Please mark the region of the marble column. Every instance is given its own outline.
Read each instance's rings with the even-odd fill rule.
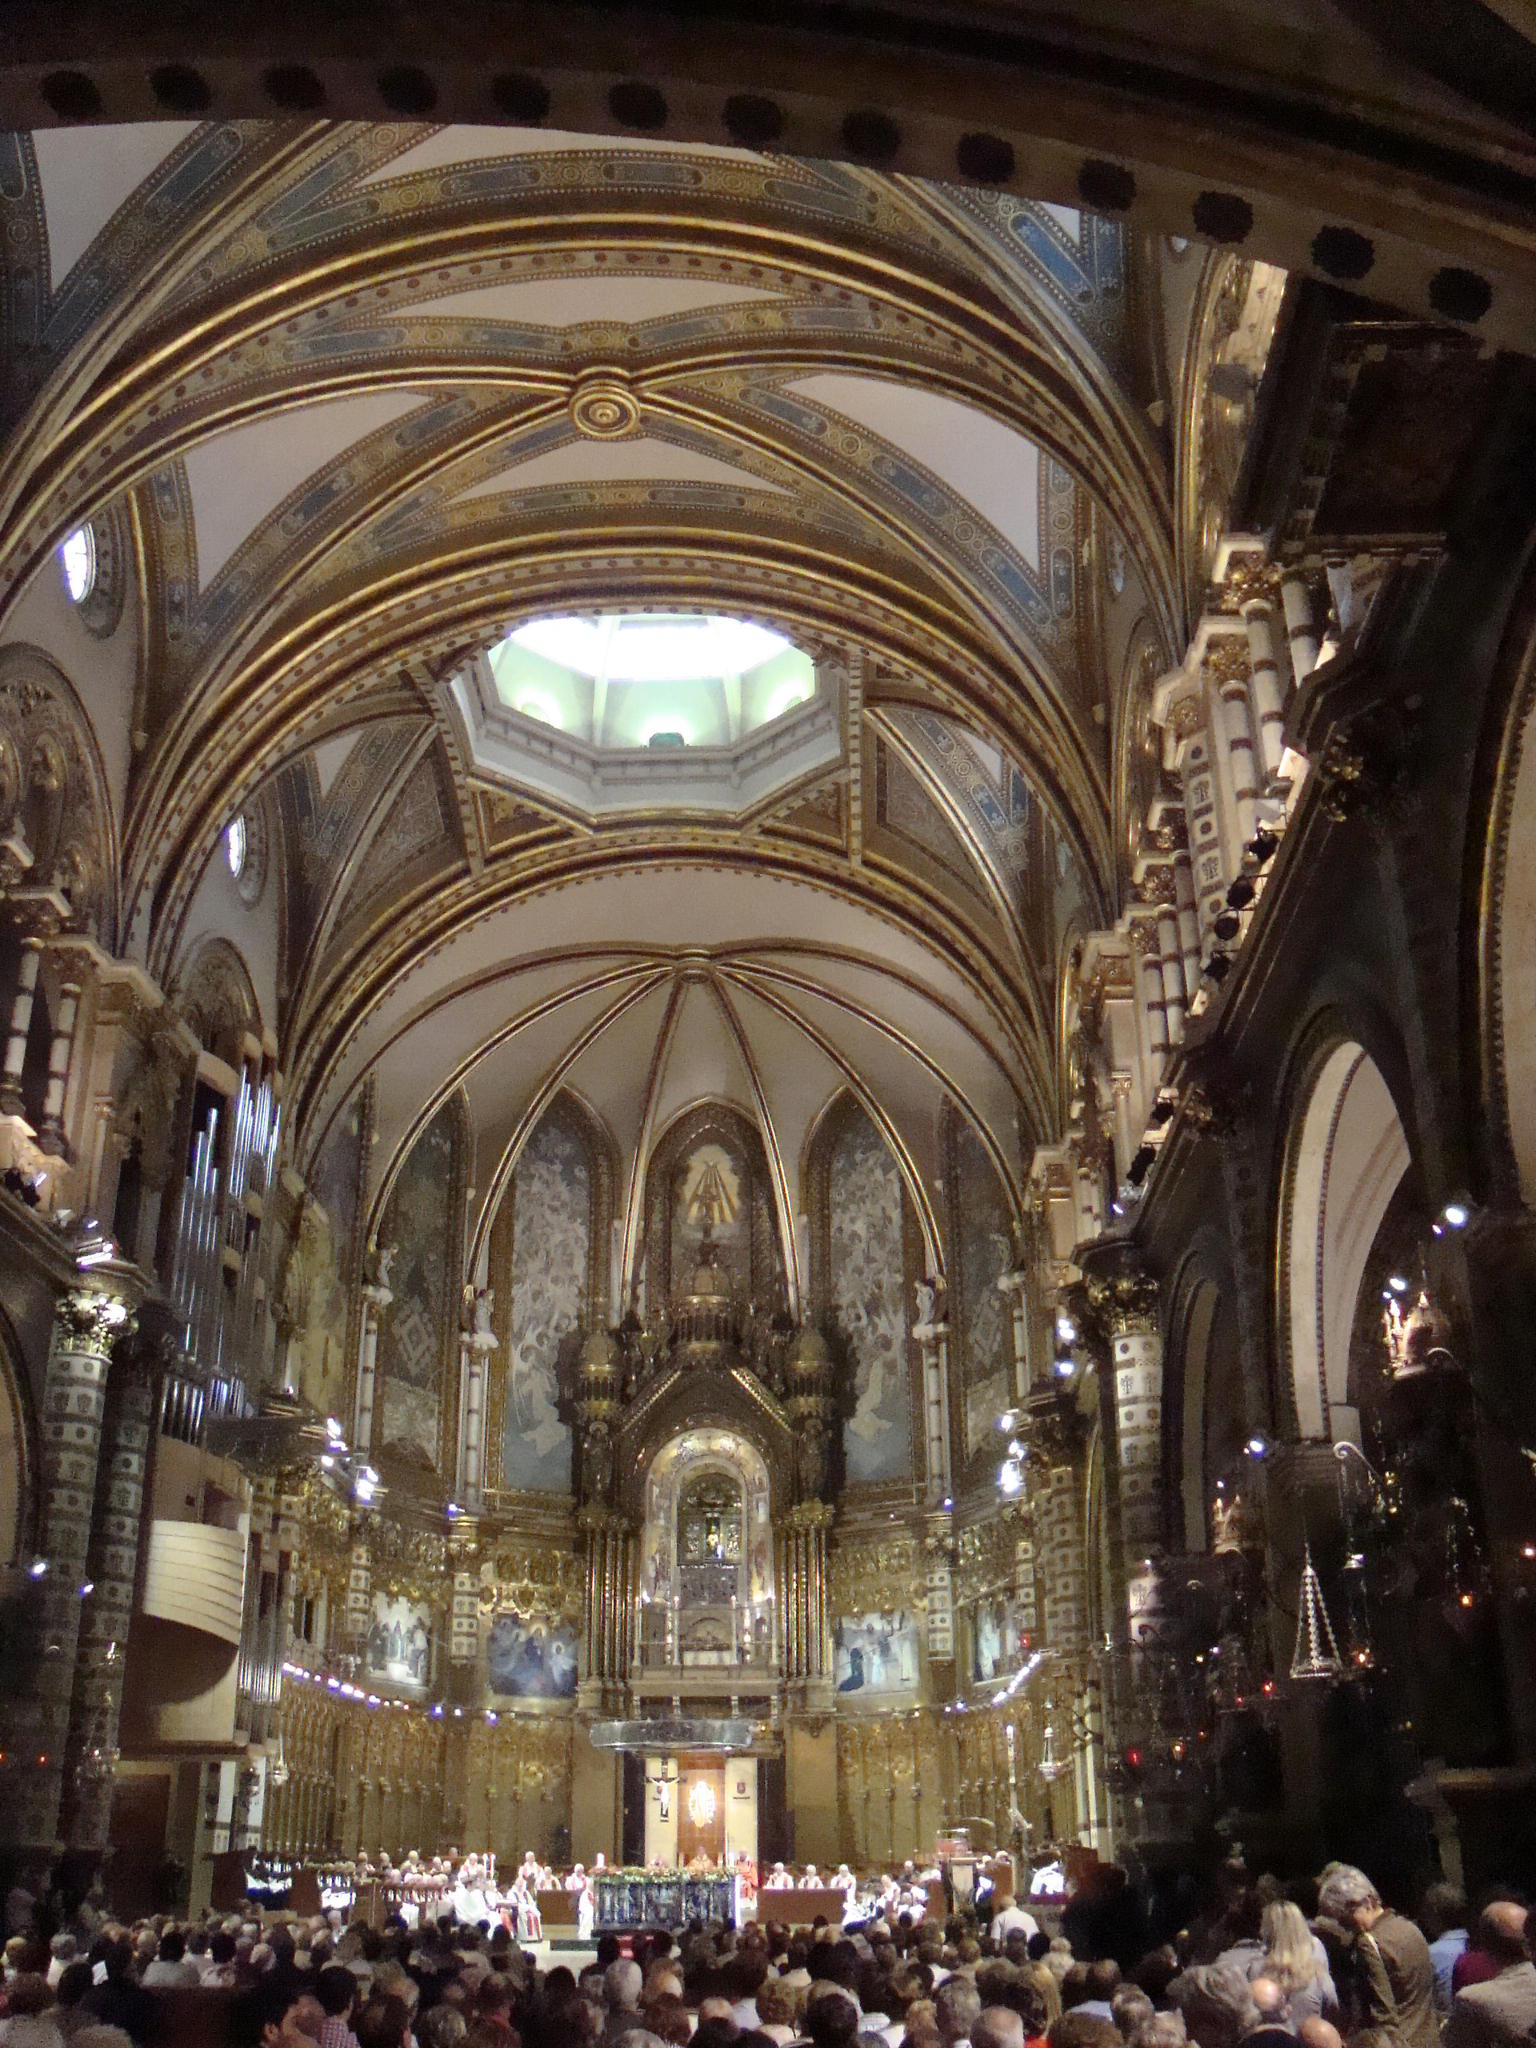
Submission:
[[[178,1356],[174,1332],[153,1324],[122,1338],[114,1349],[106,1397],[100,1459],[105,1474],[82,1583],[92,1590],[82,1596],[67,1765],[73,1777],[64,1786],[65,1838],[73,1847],[102,1851],[107,1846],[123,1674],[132,1617],[159,1378],[168,1348]]]
[[[23,941],[16,989],[11,1008],[0,1076],[0,1113],[17,1119],[23,1115],[22,1079],[43,949],[42,939],[31,935]]]
[[[1266,598],[1253,598],[1244,603],[1241,610],[1249,642],[1252,706],[1257,739],[1258,766],[1261,784],[1267,786],[1277,773],[1284,748],[1284,724],[1282,692],[1275,644],[1273,609]]]
[[[57,1842],[83,1606],[111,1351],[133,1322],[129,1301],[120,1295],[78,1287],[65,1292],[56,1303],[42,1402],[42,1475],[39,1554],[31,1583],[30,1610],[23,1625],[36,1641],[35,1683],[30,1693],[8,1703],[9,1745],[24,1759],[5,1832],[18,1847],[47,1856]]]
[[[44,1151],[58,1157],[65,1156],[68,1148],[64,1122],[68,1081],[73,1054],[74,1038],[82,989],[78,982],[66,981],[61,985],[50,1048],[47,1078],[37,1141]]]
[[[371,1452],[375,1407],[379,1319],[392,1302],[393,1295],[388,1283],[395,1250],[390,1247],[376,1250],[369,1255],[369,1276],[360,1290],[362,1306],[353,1437],[354,1448],[365,1457]]]
[[[474,1514],[483,1506],[486,1392],[490,1359],[498,1344],[491,1327],[493,1289],[475,1289],[468,1300],[469,1326],[461,1332],[461,1416],[457,1484],[461,1503]]]

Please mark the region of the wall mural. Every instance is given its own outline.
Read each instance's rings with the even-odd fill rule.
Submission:
[[[348,1323],[361,1165],[362,1094],[357,1095],[336,1121],[311,1172],[308,1195],[301,1204],[279,1284],[277,1315],[279,1330],[287,1337],[286,1379],[320,1414],[342,1415],[348,1374]]]
[[[562,1122],[548,1116],[537,1128],[520,1157],[513,1179],[511,1296],[501,1483],[508,1488],[566,1491],[571,1484],[571,1436],[561,1413],[561,1370],[569,1368],[584,1304],[591,1231],[591,1168],[583,1142]]]
[[[839,1332],[848,1344],[854,1363],[853,1405],[844,1430],[846,1477],[851,1481],[879,1481],[907,1477],[911,1466],[911,1426],[907,1341],[901,1181],[897,1165],[871,1121],[862,1112],[850,1120],[833,1147],[829,1175],[831,1303]]]
[[[525,1619],[513,1613],[501,1613],[491,1623],[487,1640],[487,1674],[490,1690],[501,1699],[574,1699],[577,1677],[577,1631],[571,1623],[549,1621],[536,1616]]]
[[[382,1390],[382,1420],[377,1437],[383,1448],[435,1468],[438,1460],[447,1343],[457,1341],[457,1301],[450,1287],[456,1168],[457,1106],[451,1101],[442,1108],[415,1143],[397,1179],[378,1237],[380,1244],[397,1247],[392,1280],[394,1302],[381,1319],[377,1366]]]
[[[1012,1320],[1009,1305],[995,1283],[1012,1262],[1008,1209],[989,1158],[968,1124],[956,1130],[954,1150],[959,1259],[961,1277],[966,1451],[969,1458],[986,1440],[997,1415],[1007,1406],[1012,1386]]]
[[[916,1616],[906,1608],[887,1612],[839,1617],[835,1629],[836,1673],[837,1693],[842,1696],[882,1696],[916,1691],[920,1678],[919,1626]]]
[[[366,1675],[389,1682],[392,1686],[424,1690],[430,1680],[431,1620],[425,1607],[375,1591],[373,1619],[366,1638],[364,1660]]]

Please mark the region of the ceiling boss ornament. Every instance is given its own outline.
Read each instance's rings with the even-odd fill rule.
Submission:
[[[573,390],[568,405],[569,416],[577,431],[586,438],[605,441],[624,438],[636,432],[640,422],[640,404],[626,377],[620,371],[605,370],[591,372],[580,379]]]

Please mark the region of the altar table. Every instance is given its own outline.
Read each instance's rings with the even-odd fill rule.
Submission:
[[[596,1873],[596,1926],[607,1930],[649,1927],[679,1929],[696,1920],[706,1924],[731,1921],[734,1916],[734,1878],[723,1872],[693,1873],[681,1869],[630,1874],[608,1871]]]

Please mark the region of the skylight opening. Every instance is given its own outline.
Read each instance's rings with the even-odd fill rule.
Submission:
[[[688,682],[743,675],[788,649],[791,643],[780,635],[751,621],[711,614],[616,614],[552,616],[527,622],[508,637],[513,644],[593,681],[632,684],[654,684]]]

